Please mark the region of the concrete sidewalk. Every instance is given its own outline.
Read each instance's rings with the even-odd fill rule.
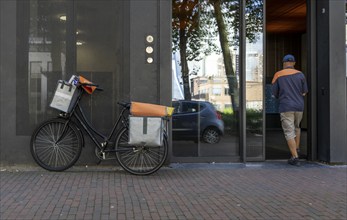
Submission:
[[[306,163],[300,167],[294,167],[287,165],[285,161],[239,164],[173,164],[168,167],[164,167],[154,174],[149,176],[137,176],[131,175],[120,169],[106,166],[92,167],[76,167],[64,172],[57,173],[45,171],[40,169],[28,171],[2,169],[1,175],[0,208],[0,219],[335,219],[342,220],[347,218],[347,166],[329,166],[312,163]]]

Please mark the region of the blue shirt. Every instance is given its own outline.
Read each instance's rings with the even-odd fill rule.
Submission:
[[[303,73],[297,70],[291,68],[287,68],[276,73],[272,82],[272,92],[275,97],[279,99],[279,113],[286,112],[297,111],[302,112],[304,109],[304,98],[303,94],[308,92],[308,89],[305,77]]]

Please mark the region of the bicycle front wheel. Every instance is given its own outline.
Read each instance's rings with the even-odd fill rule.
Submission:
[[[80,132],[75,125],[70,122],[66,125],[66,120],[57,118],[45,122],[38,126],[34,132],[31,138],[31,153],[38,165],[47,170],[52,171],[62,171],[67,169],[74,165],[78,159],[81,153],[82,145],[82,140]]]
[[[129,140],[128,133],[128,129],[124,128],[117,136],[116,143],[115,142],[116,157],[119,163],[123,169],[132,174],[139,175],[148,175],[153,173],[157,171],[164,163],[167,157],[168,151],[168,144],[166,135],[164,135],[163,145],[154,147],[150,146],[135,146],[127,144]]]

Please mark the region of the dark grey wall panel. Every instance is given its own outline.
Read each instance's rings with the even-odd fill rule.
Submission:
[[[317,109],[319,109],[317,116],[317,141],[318,145],[317,152],[319,160],[329,161],[330,155],[329,147],[330,145],[330,124],[329,89],[330,84],[329,81],[329,39],[329,5],[327,1],[318,1],[317,4],[317,33],[316,31],[317,39],[316,47],[317,49]]]
[[[169,105],[171,101],[171,1],[167,0],[158,0],[136,1],[135,0],[130,2],[130,59],[129,57],[130,63],[130,100]],[[147,46],[151,46],[155,49],[151,55],[145,52]],[[154,39],[153,43],[149,43],[145,40],[147,35],[152,35]],[[147,57],[153,57],[153,63],[147,63]]]
[[[16,12],[17,10],[15,1],[0,1],[0,14],[1,18],[0,29],[0,50],[1,54],[0,59],[1,72],[0,73],[1,77],[0,81],[1,85],[0,89],[1,93],[0,103],[1,113],[1,132],[0,159],[0,164],[11,164],[9,165],[25,163],[34,163],[30,155],[29,145],[30,137],[26,136],[16,136],[16,123],[20,126],[22,122],[17,120],[16,115],[16,39]]]
[[[345,59],[346,53],[345,48],[341,45],[344,45],[346,40],[345,23],[345,10],[346,3],[343,1],[329,1],[330,13],[330,26],[329,30],[330,36],[330,52],[329,50],[330,58],[330,109],[331,131],[330,129],[331,140],[330,144],[331,148],[330,153],[330,162],[343,162],[347,163],[347,154],[346,129],[346,94],[346,57]]]
[[[341,45],[345,45],[345,2],[341,1],[334,1],[322,0],[317,2],[317,91],[317,129],[318,159],[333,163],[347,162],[346,123],[346,77],[345,48]]]
[[[158,70],[158,52],[159,46],[158,41],[159,35],[158,18],[158,0],[148,0],[146,1],[131,1],[130,10],[130,62],[130,98],[134,101],[141,101],[145,102],[158,103],[159,85],[157,78],[159,73]],[[153,47],[154,47],[153,64],[146,63],[146,54],[145,50],[146,46],[146,36],[151,34],[154,38]]]
[[[172,36],[171,27],[171,19],[172,15],[171,2],[170,0],[158,0],[159,4],[159,13],[160,20],[159,25],[160,29],[159,32],[160,36],[158,42],[160,45],[158,57],[158,62],[160,62],[159,68],[159,76],[160,92],[159,90],[160,103],[167,105],[171,105],[172,95],[172,82],[171,84],[172,76],[172,65],[171,61],[172,55],[171,51],[172,51],[171,45],[172,39],[171,41]]]

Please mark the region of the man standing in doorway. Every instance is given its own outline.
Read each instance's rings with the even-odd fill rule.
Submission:
[[[289,54],[283,57],[283,70],[277,72],[274,76],[272,82],[272,92],[275,97],[279,99],[279,109],[283,131],[289,148],[292,156],[288,161],[289,164],[299,166],[300,164],[298,156],[299,147],[300,143],[300,123],[302,119],[303,115],[304,107],[304,97],[308,91],[307,83],[304,74],[300,71],[294,69],[295,61],[295,57]]]

